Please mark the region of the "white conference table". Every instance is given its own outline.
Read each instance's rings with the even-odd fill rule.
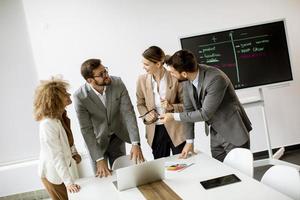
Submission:
[[[164,182],[183,199],[191,200],[192,199],[197,199],[214,200],[218,199],[227,200],[262,200],[266,199],[273,200],[290,200],[292,199],[279,192],[265,185],[254,179],[249,177],[230,167],[210,157],[203,153],[198,153],[198,154],[187,159],[178,159],[178,155],[165,158],[166,164],[175,163],[195,163],[195,164],[181,171],[166,171],[166,175]],[[117,179],[114,173],[112,176],[105,178],[101,178],[92,177],[79,179],[75,182],[81,185],[81,192],[69,195],[70,200],[80,200],[84,199],[91,200],[107,199],[112,200],[144,200],[145,198],[139,190],[135,188],[119,192],[111,182]],[[200,181],[214,178],[226,175],[235,173],[241,180],[241,182],[236,183],[207,190],[200,185]]]

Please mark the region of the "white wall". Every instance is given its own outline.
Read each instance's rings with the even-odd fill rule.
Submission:
[[[266,108],[273,147],[300,143],[299,131],[300,99],[299,81],[300,69],[300,58],[296,56],[300,50],[300,41],[298,37],[300,33],[299,21],[300,15],[300,1],[294,0],[255,0],[251,1],[233,0],[222,1],[214,0],[209,1],[199,0],[182,1],[178,0],[153,1],[141,0],[117,0],[113,1],[95,0],[47,0],[43,1],[31,0],[23,0],[30,38],[39,79],[49,78],[52,74],[62,74],[72,84],[72,93],[84,82],[79,73],[81,63],[86,59],[94,57],[101,58],[110,69],[110,74],[121,76],[129,91],[132,100],[135,105],[135,83],[139,74],[143,73],[141,62],[141,53],[151,45],[157,45],[164,49],[166,53],[171,54],[180,49],[178,37],[182,36],[231,28],[277,19],[286,18],[290,48],[290,52],[295,81],[289,87],[275,88],[266,88],[264,92],[266,101]],[[254,152],[266,149],[263,127],[261,110],[257,107],[247,108],[249,116],[253,123],[254,129],[251,135],[252,142],[251,147]],[[69,111],[72,122],[72,126],[77,146],[82,152],[86,151],[83,143],[74,109],[70,106]],[[209,141],[203,132],[202,123],[198,123],[196,148],[209,153]],[[144,139],[144,125],[139,121],[140,134],[143,139],[142,143],[147,160],[152,159],[151,152]],[[238,92],[241,97],[245,98],[257,96],[257,90],[244,90]]]
[[[33,120],[32,109],[33,92],[38,79],[33,57],[22,1],[14,0],[0,0],[0,88],[1,88],[0,121],[0,196],[29,191],[38,189],[42,187],[37,174],[36,161],[28,161],[37,158],[39,151],[39,139],[37,125]],[[22,163],[20,164],[11,164],[13,163]],[[21,162],[27,161],[25,164]]]
[[[124,1],[120,0],[111,2],[91,0],[85,1],[78,0],[66,1],[43,1],[25,0],[24,4],[35,57],[40,78],[48,78],[50,74],[62,73],[71,83],[73,92],[84,82],[79,73],[80,64],[87,58],[96,57],[101,58],[110,69],[110,73],[121,77],[127,86],[133,102],[135,104],[135,83],[139,74],[143,73],[141,62],[141,52],[152,44],[162,47],[169,55],[180,48],[178,37],[191,34],[225,29],[277,19],[286,18],[290,46],[290,50],[295,81],[288,87],[272,89],[265,89],[266,107],[273,147],[300,143],[300,138],[298,133],[300,108],[297,103],[300,99],[299,80],[299,59],[296,55],[300,48],[298,37],[300,30],[300,26],[295,26],[298,22],[300,2],[291,0],[287,1],[276,0],[252,1],[219,1],[215,0],[209,1],[192,0],[187,2],[170,0],[164,1],[150,1],[140,0]],[[264,134],[260,108],[247,108],[254,125],[252,147],[254,151],[265,149],[264,141]],[[79,147],[84,149],[73,108],[69,108],[73,122],[73,127]],[[256,91],[241,91],[245,97],[256,95]],[[144,135],[144,125],[139,123],[141,135]],[[205,137],[201,130],[198,137]],[[152,157],[148,148],[149,157]]]
[[[38,141],[37,123],[34,122],[32,112],[32,100],[34,88],[38,80],[33,58],[32,51],[27,28],[22,2],[17,0],[1,0],[0,4],[0,86],[1,90],[0,117],[0,166],[4,164],[4,163],[13,162],[24,159],[32,159],[37,157],[39,150]]]

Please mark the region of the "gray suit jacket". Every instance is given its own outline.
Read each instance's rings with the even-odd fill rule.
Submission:
[[[189,81],[184,82],[183,88],[184,102],[184,112],[179,114],[181,121],[188,122],[186,127],[187,137],[189,139],[194,139],[194,122],[204,121],[210,125],[215,131],[223,136],[225,140],[235,145],[240,146],[247,142],[249,139],[249,133],[252,129],[250,120],[248,118],[244,109],[238,99],[231,82],[224,72],[216,68],[205,65],[199,65],[199,71],[198,94],[202,104],[202,106],[198,111],[193,94],[193,87],[191,82]]]
[[[135,141],[139,142],[140,140],[135,113],[126,88],[122,80],[118,77],[110,76],[112,80],[111,85],[106,86],[106,108],[88,83],[85,84],[76,91],[74,95],[75,107],[82,134],[91,156],[94,161],[104,156],[109,144],[110,138],[110,134],[113,133],[122,140],[129,143]]]

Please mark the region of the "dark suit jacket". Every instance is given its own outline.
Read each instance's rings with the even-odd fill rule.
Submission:
[[[217,133],[222,135],[225,139],[227,141],[237,146],[241,146],[249,140],[249,133],[252,129],[250,120],[248,118],[244,109],[239,101],[231,82],[224,72],[216,68],[205,65],[199,65],[199,75],[198,90],[202,106],[198,111],[196,102],[193,93],[193,87],[191,82],[189,81],[184,82],[183,90],[184,100],[184,108],[185,112],[179,114],[181,121],[188,122],[186,127],[187,129],[187,139],[194,139],[194,122],[204,121],[211,125],[211,126]]]
[[[111,133],[115,133],[117,137],[126,142],[140,141],[136,118],[132,104],[125,85],[119,77],[110,76],[112,80],[111,85],[106,87],[106,108],[88,83],[85,84],[76,91],[74,95],[75,107],[82,134],[93,160],[95,161],[100,158],[103,157],[108,147]]]

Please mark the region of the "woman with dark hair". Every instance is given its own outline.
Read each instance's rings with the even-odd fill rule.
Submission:
[[[34,106],[34,111],[35,119],[40,122],[39,126],[40,142],[41,149],[40,153],[39,174],[46,189],[53,200],[67,200],[68,198],[67,191],[71,192],[77,192],[80,190],[80,186],[74,183],[74,178],[72,175],[71,167],[82,160],[75,147],[72,133],[70,127],[70,121],[67,116],[65,108],[72,103],[70,95],[67,91],[68,83],[63,80],[55,78],[50,79],[52,80],[42,81],[35,91]]]
[[[155,159],[169,156],[172,149],[172,155],[181,153],[182,150],[185,144],[185,136],[183,130],[183,124],[175,121],[163,124],[158,119],[160,114],[174,112],[182,112],[183,108],[182,87],[175,77],[174,79],[163,65],[166,57],[162,49],[156,46],[152,46],[144,51],[142,60],[144,68],[147,73],[139,76],[137,83],[137,89],[136,93],[137,99],[137,107],[140,114],[146,127],[146,137],[149,144],[151,146],[153,155]]]

